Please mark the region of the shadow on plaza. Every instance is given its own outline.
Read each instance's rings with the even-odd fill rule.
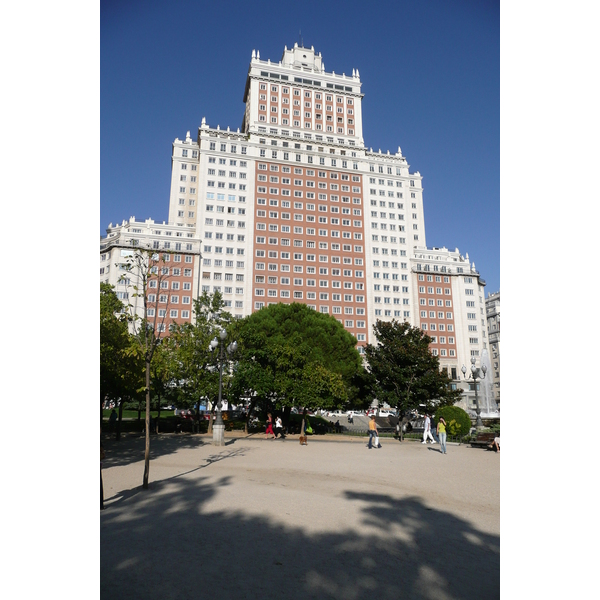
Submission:
[[[102,442],[106,455],[103,465],[107,468],[125,465],[144,460],[145,446],[145,435],[124,435],[118,442],[114,437],[104,436]],[[205,446],[207,442],[197,435],[182,434],[176,435],[165,434],[167,435],[151,435],[150,440],[150,461],[159,457],[169,455],[185,449],[194,449]]]
[[[180,475],[158,482],[151,482],[149,491],[138,488],[123,493],[101,513],[101,596],[104,600],[137,597],[148,599],[193,598],[223,600],[235,598],[349,599],[478,600],[499,598],[500,575],[499,537],[479,531],[468,522],[446,512],[429,508],[418,498],[397,499],[385,494],[359,493],[347,490],[340,499],[339,514],[344,525],[337,531],[309,532],[306,527],[312,516],[302,509],[302,494],[298,494],[296,506],[280,506],[272,520],[241,512],[223,511],[203,515],[203,505],[217,494],[228,494],[231,478],[223,477],[216,481],[205,476],[187,478]],[[361,510],[360,522],[346,522],[343,517],[347,503],[359,503]],[[233,459],[247,449],[221,451],[222,459]]]

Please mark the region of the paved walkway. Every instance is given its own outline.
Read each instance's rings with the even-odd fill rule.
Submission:
[[[101,511],[101,596],[104,600],[137,597],[148,599],[271,599],[401,599],[462,600],[499,598],[499,455],[466,446],[450,445],[446,456],[439,453],[439,446],[382,438],[383,449],[366,449],[366,439],[341,436],[312,436],[307,447],[300,446],[295,435],[283,440],[266,441],[263,435],[229,437],[225,447],[213,447],[209,435],[161,435],[151,439],[150,489],[142,490],[144,440],[142,436],[104,442],[107,453],[103,474],[106,510]]]

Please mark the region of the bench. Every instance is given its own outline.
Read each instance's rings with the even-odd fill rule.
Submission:
[[[484,448],[490,447],[497,435],[496,433],[478,433],[475,439],[470,441],[470,445],[473,447],[486,447]]]

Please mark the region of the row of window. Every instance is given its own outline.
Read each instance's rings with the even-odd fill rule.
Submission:
[[[388,230],[388,223],[382,223],[378,224],[377,222],[371,222],[371,229],[380,229],[385,231]],[[389,224],[389,231],[396,231],[405,232],[405,226],[403,225],[396,226],[395,224]],[[413,237],[414,241],[418,241],[419,237],[417,233]],[[416,227],[413,228],[416,229]]]
[[[283,238],[279,239],[274,237],[268,237],[268,245],[275,245],[290,246],[290,238]],[[344,252],[352,252],[352,244],[347,244],[331,243],[331,250],[339,252],[341,248]],[[293,246],[300,249],[304,244],[304,240],[293,239]],[[307,239],[306,244],[306,248],[317,248],[316,242]],[[267,237],[257,236],[256,241],[257,244],[265,244],[267,241]],[[354,253],[363,253],[363,246],[359,245],[354,245]],[[321,250],[326,250],[328,247],[328,243],[320,241],[318,247]],[[340,263],[340,257],[334,256],[330,258],[333,263]],[[352,259],[344,257],[343,262],[349,264]],[[362,259],[354,259],[358,261],[356,264],[363,264]],[[326,262],[326,257],[323,258]]]
[[[228,173],[224,170],[220,170],[211,168],[207,168],[207,175],[212,176],[225,177],[234,178],[238,178],[238,173],[234,171],[229,171]],[[239,179],[247,179],[247,173],[239,172]]]
[[[315,188],[315,182],[311,180],[304,180],[294,179],[294,186],[297,188],[304,186],[308,188]],[[339,185],[336,183],[329,184],[329,189],[333,191],[340,191],[348,193],[350,192],[350,185]],[[279,184],[279,176],[269,176],[269,183]],[[318,182],[318,190],[328,190],[327,183],[323,182]],[[281,183],[284,185],[292,185],[290,178],[281,177]],[[259,183],[267,182],[267,176],[259,174],[257,178]],[[361,194],[361,188],[356,186],[352,186],[352,193]],[[279,193],[278,188],[270,188],[278,191],[272,192],[276,195]]]
[[[406,244],[406,238],[402,237],[398,238],[395,236],[389,236],[389,242],[393,244],[399,243],[402,244]],[[380,242],[380,236],[377,234],[372,234],[372,241],[376,242]],[[381,235],[381,242],[386,243],[388,242],[388,235]],[[384,250],[387,250],[384,248],[382,248],[382,254],[385,254]]]
[[[448,312],[438,311],[437,314],[437,318],[440,319],[453,320],[453,312]],[[422,318],[436,319],[436,311],[420,311],[421,317]],[[427,329],[427,323],[422,323],[422,327],[424,330]]]
[[[381,309],[375,309],[375,316],[378,317],[384,316],[387,317],[392,317],[392,310],[388,309],[383,310]],[[396,318],[403,317],[407,319],[410,318],[410,311],[406,311],[394,310],[393,313],[393,317]]]
[[[329,205],[329,212],[336,214],[350,215],[352,210],[353,216],[362,216],[362,209],[344,206],[340,209],[338,205]],[[304,210],[304,202],[295,201],[293,205],[295,210]],[[291,209],[291,201],[287,200],[281,200],[281,208]],[[280,201],[277,199],[269,199],[269,207],[278,207]],[[316,204],[306,203],[306,211],[314,211],[317,209]],[[266,206],[267,202],[266,198],[257,198],[257,206]],[[326,205],[318,205],[318,212],[328,212],[328,206]],[[263,209],[262,213],[257,211],[257,216],[267,216]],[[274,218],[278,218],[276,211],[274,213],[270,213],[270,217]],[[332,201],[338,202],[338,197],[331,196]],[[360,204],[360,198],[355,198],[355,204]],[[319,200],[327,199],[326,194],[322,199],[319,193]],[[349,198],[345,198],[344,202],[349,203]]]
[[[283,272],[290,272],[290,265],[273,263],[268,263],[268,269],[271,273],[280,270]],[[266,270],[266,265],[262,262],[255,262],[255,271],[261,271]],[[364,272],[360,270],[354,270],[354,278],[364,278]],[[302,265],[294,265],[294,273],[302,273]],[[352,277],[352,270],[344,269],[344,277]],[[332,287],[336,288],[341,287],[340,281],[332,280]],[[364,284],[358,282],[353,285],[357,289],[364,289]],[[321,280],[319,284],[322,287],[328,287],[327,280]],[[353,286],[352,282],[345,282],[344,287],[351,289]],[[307,273],[316,273],[311,267],[307,267]],[[307,280],[307,285],[315,285],[313,280]],[[321,275],[325,275],[324,273],[320,273]]]
[[[260,258],[268,257],[276,259],[280,253],[275,250],[271,250],[255,249],[255,255]],[[306,261],[316,262],[316,255],[312,254],[306,254]],[[319,261],[324,263],[329,262],[329,255],[319,255]],[[363,266],[363,258],[354,258],[354,264],[357,266]],[[331,262],[339,264],[341,260],[339,256],[331,256]],[[294,260],[303,260],[302,258],[303,254],[295,252],[294,255]],[[352,259],[350,258],[344,257],[343,262],[346,264],[352,264]],[[295,246],[302,247],[302,240],[294,240],[300,242],[299,244],[294,244]],[[289,242],[289,240],[281,239],[282,245],[290,245],[282,242]],[[273,238],[272,245],[276,245],[277,239]],[[355,252],[360,252],[356,249],[363,248],[360,246],[355,246]],[[264,243],[265,238],[256,238],[263,240],[263,241],[259,243]],[[338,246],[334,251],[339,251],[339,245],[334,246]],[[310,247],[315,248],[314,241]],[[286,253],[286,258],[289,258],[289,253]],[[307,242],[307,248],[308,246],[309,242]]]
[[[225,286],[223,287],[219,286],[213,286],[213,292],[218,292],[230,295],[234,293],[233,290],[234,288],[230,286]],[[240,287],[235,287],[235,295],[244,295],[244,288]],[[243,308],[243,301],[236,301],[235,308]],[[210,292],[210,286],[206,285],[202,285],[202,291]],[[227,306],[231,306],[231,302],[230,304]]]
[[[192,268],[184,268],[184,269],[173,267],[174,268],[163,267],[159,267],[155,266],[150,269],[151,275],[158,275],[160,269],[161,276],[174,276],[178,277],[182,275],[182,271],[184,277],[192,277]],[[156,279],[149,279],[149,287],[156,287]]]
[[[231,206],[227,207],[227,211],[225,211],[225,207],[220,205],[216,205],[216,212],[223,213],[227,212],[227,214],[236,214],[236,207]],[[211,205],[207,204],[205,207],[205,212],[213,212],[215,205]],[[246,211],[245,207],[239,207],[237,210],[237,214],[241,215],[245,215]]]
[[[225,201],[225,193],[217,193],[215,196],[215,192],[206,192],[206,199],[209,200]],[[227,194],[227,202],[235,202],[236,198],[240,203],[246,203],[246,196],[237,196],[233,194]]]
[[[296,162],[304,162],[303,156],[308,164],[314,164],[314,157],[311,155],[306,156],[295,152],[294,158]],[[338,160],[334,158],[331,158],[329,164],[332,167],[337,168],[340,166],[343,168],[349,168],[348,161],[344,160],[341,161],[341,165],[338,165]],[[280,159],[280,153],[276,150],[271,150],[271,159]],[[259,151],[259,158],[267,158],[266,149],[262,148]],[[289,152],[285,151],[283,153],[283,160],[292,160]],[[326,166],[325,157],[319,157],[318,165],[322,166]],[[359,166],[357,162],[353,162],[351,167],[355,170],[359,170]],[[316,129],[320,129],[318,125]],[[307,125],[311,125],[308,122]]]
[[[298,290],[294,290],[292,296],[290,290],[283,290],[269,289],[267,295],[271,297],[277,297],[286,298],[302,299],[305,297],[309,300],[317,300],[317,292],[308,291],[304,297],[304,291]],[[351,302],[361,303],[365,302],[365,297],[361,295],[343,294],[343,301],[346,303],[353,303]],[[254,288],[254,295],[258,297],[265,296],[265,288]],[[332,293],[331,296],[331,301],[336,302],[342,302],[342,294]],[[329,295],[320,293],[319,292],[320,300],[329,300],[325,296]],[[357,315],[359,309],[357,307]]]
[[[179,318],[179,309],[170,309],[168,312],[168,316],[172,319]],[[181,319],[190,319],[190,310],[181,310]],[[165,318],[167,315],[167,309],[158,309],[158,318]],[[147,313],[147,317],[152,317],[156,316],[155,309],[153,308],[148,308]],[[165,327],[164,324],[157,324],[158,331],[165,331]]]
[[[238,167],[238,159],[229,159],[229,163],[227,163],[227,159],[214,156],[208,156],[208,163],[216,165],[218,160],[218,164],[224,166],[229,164],[229,166]],[[243,160],[239,160],[239,168],[247,168],[247,161]],[[240,172],[240,177],[242,174]],[[221,174],[221,171],[218,172]]]
[[[331,288],[364,290],[364,284],[359,282],[345,281],[343,287],[340,280],[331,280]],[[304,287],[304,278],[295,277],[293,280],[293,285],[297,287]],[[317,287],[317,280],[308,278],[306,281],[306,287]],[[279,278],[282,285],[290,285],[290,277],[283,276]],[[319,280],[319,285],[318,287],[325,288],[329,287],[329,280]],[[264,283],[265,277],[260,275],[256,275],[254,280],[258,283]],[[269,272],[277,272],[277,264],[269,264]],[[269,283],[276,283],[277,277],[273,277],[269,276]],[[351,271],[349,271],[347,277],[352,277]],[[295,273],[302,273],[301,268],[299,271],[294,270]],[[264,264],[262,268],[256,270],[264,270]],[[310,269],[308,266],[307,273],[309,273]],[[289,273],[289,268],[284,271]],[[355,275],[355,277],[363,277],[359,276]]]
[[[354,123],[353,114],[353,109],[348,108],[345,114],[343,107],[337,107],[337,122],[342,123],[345,117],[351,125]],[[277,104],[273,103],[270,107],[270,113],[276,114],[280,110],[283,115],[290,115],[290,110],[287,106],[290,100],[283,98],[281,107]],[[305,110],[304,117],[307,119],[311,119],[313,115],[311,102],[305,100],[303,109]],[[297,108],[291,110],[294,117],[300,117],[301,109],[300,101],[294,99],[293,106]],[[259,112],[267,113],[267,104],[259,104]],[[320,112],[314,112],[315,119],[322,120],[324,115]],[[315,103],[315,111],[322,111],[323,108],[321,103]],[[333,105],[326,105],[325,112],[333,112]],[[326,115],[326,120],[333,123],[333,115]],[[266,102],[266,95],[262,94],[259,101]],[[277,103],[276,97],[271,97],[272,103],[274,98]]]
[[[378,195],[381,197],[386,197],[386,190],[383,189],[377,190],[373,188],[369,188],[369,195]],[[393,191],[387,191],[387,198],[394,198],[394,197],[402,199],[403,197],[403,192],[398,192],[394,193]],[[413,199],[416,199],[416,194],[412,191],[409,196]],[[374,206],[374,200],[371,200],[371,205]]]
[[[203,245],[203,253],[213,253],[213,249],[216,254],[223,254],[224,247],[220,246],[215,246],[207,245]],[[225,254],[231,255],[236,254],[240,256],[245,254],[245,248],[239,248],[235,249],[231,247],[225,247]]]
[[[233,273],[225,273],[223,278],[227,281],[233,281]],[[235,277],[236,282],[244,282],[244,274],[236,274]],[[211,272],[204,271],[202,275],[202,279],[211,279]],[[214,273],[214,279],[218,280],[222,278],[222,273]],[[222,261],[215,260],[215,267],[222,267]],[[211,266],[210,264],[211,260],[206,258],[204,265],[207,266]],[[227,267],[234,266],[228,264],[225,266]]]
[[[189,150],[187,149],[182,149],[182,153],[181,156],[184,157],[189,157]],[[191,153],[191,158],[197,158],[198,156],[198,151],[196,150],[192,150]]]
[[[205,226],[211,226],[215,225],[219,227],[225,226],[225,220],[221,219],[205,218]],[[236,220],[227,220],[226,225],[228,227],[236,227]],[[237,228],[245,228],[245,221],[237,221]]]
[[[164,304],[169,302],[171,304],[179,304],[179,296],[175,295],[171,295],[169,300],[169,296],[165,294],[160,294],[158,297],[158,302]],[[157,298],[156,294],[148,294],[148,303],[157,303]],[[191,304],[191,297],[187,296],[182,296],[181,299],[182,304]]]
[[[300,88],[292,88],[292,92],[290,92],[290,87],[285,86],[281,86],[281,94],[286,96],[291,95],[297,98],[304,96],[304,98],[310,98],[314,96],[315,100],[324,100],[332,103],[334,102],[332,94],[323,94],[317,91],[308,90]],[[342,96],[335,96],[335,102],[338,104],[344,104],[345,99],[347,106],[353,106],[353,98]],[[271,84],[270,91],[272,93],[279,93],[279,86]],[[266,83],[260,83],[259,88],[261,92],[266,92],[268,87]],[[312,85],[321,85],[321,83],[317,81],[303,82]],[[261,75],[268,76],[267,72],[261,72]],[[287,76],[281,74],[281,77],[287,79]],[[327,87],[333,87],[333,84],[327,84]],[[351,92],[351,89],[346,90]]]
[[[450,357],[454,357],[456,356],[456,352],[454,349],[450,349],[446,350],[445,348],[439,349],[439,355],[438,353],[438,349],[436,348],[431,348],[430,350],[433,356],[439,356],[437,355],[444,357],[448,356]]]
[[[287,116],[283,116],[279,122],[278,116],[271,114],[269,122],[272,124],[280,124],[284,126],[292,126],[296,128],[300,128],[312,130],[314,125],[315,131],[323,131],[345,135],[344,117],[338,117],[335,129],[333,124],[324,125],[320,122],[312,123],[312,112],[305,112],[303,121],[300,120],[300,110],[293,110],[294,118],[291,123]],[[268,118],[266,112],[266,105],[259,105],[260,111],[258,117],[259,122],[267,123]],[[353,136],[355,134],[353,118],[347,118],[347,135]],[[322,121],[323,117],[321,113],[315,113],[314,117],[316,121]],[[333,123],[333,116],[326,116],[326,122]],[[289,115],[288,109],[282,108],[282,115]],[[271,106],[271,113],[277,113],[277,107]]]
[[[226,182],[218,181],[216,186],[215,185],[215,181],[207,180],[207,187],[215,187],[219,189],[226,189],[233,190],[246,191],[247,187],[246,184],[242,184],[228,183],[226,188]],[[185,193],[185,187],[182,192]],[[195,193],[195,189],[194,192],[189,193]],[[180,190],[181,193],[181,187]]]
[[[236,144],[230,144],[229,152],[234,154],[237,153],[238,145]],[[212,140],[209,144],[209,151],[217,151],[217,142],[212,142]],[[227,152],[227,144],[223,143],[219,143],[219,150],[222,152]],[[242,155],[247,154],[247,146],[241,146],[240,150]]]
[[[435,294],[438,295],[451,295],[451,289],[449,288],[435,287]],[[434,294],[434,287],[432,286],[428,286],[427,289],[427,294]],[[425,286],[419,286],[419,293],[425,294]]]
[[[362,228],[362,220],[353,220],[345,218],[340,219],[336,217],[330,217],[328,222],[328,217],[322,216],[317,217],[313,215],[305,215],[297,213],[293,215],[293,221],[300,222],[304,220],[309,223],[318,223],[322,225],[329,223],[335,226],[342,226],[358,228]],[[267,223],[256,222],[256,229],[264,231],[267,230]],[[262,210],[257,210],[257,218],[266,218],[266,211]],[[277,211],[272,211],[268,213],[270,219],[279,219]],[[291,220],[291,213],[281,213],[281,220]],[[278,224],[269,223],[269,231],[277,231]],[[324,229],[325,233],[320,231],[318,235],[328,235]]]
[[[182,289],[185,291],[191,291],[191,282],[184,282],[181,284],[177,281],[161,280],[160,285],[160,290],[168,290],[169,288],[174,291],[180,290],[180,284]],[[152,279],[148,281],[148,289],[157,289],[157,279]],[[129,286],[132,282],[128,279],[124,279],[119,282]]]
[[[224,239],[223,237],[223,233],[206,231],[204,234],[205,239],[212,239],[213,233],[215,234],[215,239],[220,240]],[[226,241],[235,241],[235,235],[227,232],[226,237]],[[237,234],[237,242],[245,242],[245,235],[241,234]]]
[[[296,139],[301,138],[303,134],[304,140],[312,140],[313,136],[312,133],[306,132],[301,133],[293,130],[292,137]],[[279,131],[277,128],[269,127],[269,133],[273,135],[278,135]],[[258,133],[266,133],[267,129],[265,126],[258,126]],[[323,136],[319,134],[315,134],[314,139],[319,142],[323,142]],[[280,132],[282,136],[289,136],[290,134],[289,130],[282,129]],[[334,138],[331,136],[326,136],[326,142],[332,144],[334,143]],[[336,143],[343,145],[347,142],[342,138],[338,138]],[[346,155],[346,150],[342,149],[338,149],[341,155]],[[348,145],[355,146],[354,140],[348,140]],[[312,145],[307,145],[306,149],[312,152]],[[260,138],[259,143],[264,144],[267,140]],[[330,153],[335,153],[336,149],[330,147]],[[351,156],[356,158],[356,152],[351,151]],[[324,148],[319,148],[318,151],[322,152]],[[275,141],[271,141],[272,145],[276,145]],[[283,142],[285,148],[288,142]]]

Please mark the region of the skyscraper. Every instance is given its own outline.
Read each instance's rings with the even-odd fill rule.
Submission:
[[[199,292],[221,291],[227,308],[238,318],[275,302],[301,302],[338,319],[357,339],[359,352],[366,343],[374,342],[372,326],[376,320],[407,320],[434,338],[431,348],[452,377],[460,378],[460,367],[487,347],[483,282],[473,264],[456,249],[428,248],[426,242],[421,173],[412,172],[399,146],[395,154],[365,147],[362,123],[362,85],[357,68],[349,75],[326,71],[321,54],[296,44],[292,49],[285,48],[280,61],[261,60],[259,52],[253,50],[243,95],[245,106],[239,128],[209,126],[203,117],[197,135],[174,140],[168,226],[202,241],[197,278]]]
[[[232,313],[241,317],[272,302],[303,302],[321,312],[333,315],[364,345],[375,316],[375,302],[395,305],[390,317],[414,320],[409,261],[412,247],[425,244],[421,174],[411,172],[399,148],[395,155],[365,148],[362,127],[362,86],[358,69],[349,75],[326,72],[320,53],[296,45],[291,49],[285,48],[280,62],[262,61],[258,52],[253,51],[243,96],[245,107],[240,129],[209,127],[203,117],[196,139],[174,140],[169,222],[184,227],[197,227],[203,240],[201,285],[206,291],[229,289]]]

